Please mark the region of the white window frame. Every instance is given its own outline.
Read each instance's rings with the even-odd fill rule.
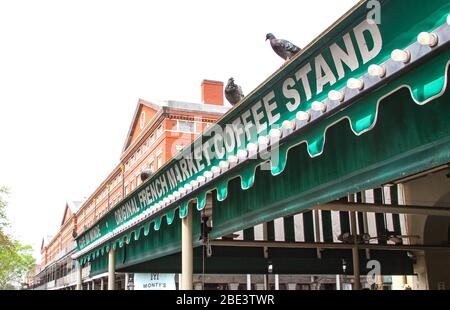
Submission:
[[[162,135],[164,131],[162,123],[161,125],[159,125],[156,131],[156,136],[159,137]]]
[[[176,131],[180,132],[191,133],[197,133],[197,122],[193,121],[185,120],[179,120],[177,119]],[[180,123],[182,122],[192,124],[193,130],[181,130],[180,127]]]

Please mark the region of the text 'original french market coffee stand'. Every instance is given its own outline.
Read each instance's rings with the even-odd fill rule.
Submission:
[[[91,263],[91,275],[109,271],[110,278],[116,272],[182,272],[182,289],[192,289],[192,273],[221,273],[266,274],[269,263],[276,274],[342,274],[342,259],[348,260],[347,272],[355,276],[354,288],[359,288],[359,274],[368,274],[367,261],[373,259],[380,262],[383,274],[413,274],[413,264],[407,252],[422,251],[449,251],[448,245],[412,244],[398,243],[391,245],[381,238],[375,243],[364,239],[364,226],[360,216],[365,212],[374,212],[382,218],[384,213],[394,214],[394,229],[398,230],[397,214],[424,214],[438,216],[450,216],[450,208],[374,203],[363,203],[352,194],[389,184],[396,184],[405,178],[447,165],[450,161],[450,106],[447,88],[449,59],[450,21],[450,3],[446,0],[423,1],[413,0],[380,1],[379,21],[367,19],[369,11],[366,0],[360,3],[285,66],[281,68],[201,136],[90,228],[77,238],[77,252],[73,257],[82,266]],[[254,241],[249,228],[284,217],[285,241],[271,241],[270,235],[263,241]],[[348,227],[350,242],[332,242],[330,214],[331,210],[349,212]],[[292,229],[292,215],[303,213],[305,242],[297,242],[287,234]],[[222,237],[244,229],[244,240],[229,240]],[[377,222],[377,237],[387,229]],[[114,281],[110,279],[108,288],[114,290]]]

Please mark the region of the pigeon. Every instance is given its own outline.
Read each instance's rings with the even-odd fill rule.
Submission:
[[[285,60],[287,61],[289,60],[297,53],[301,50],[300,48],[288,41],[283,39],[277,39],[272,33],[268,33],[266,36],[266,41],[269,40],[273,50],[275,51],[275,53]]]
[[[235,105],[244,97],[244,95],[240,86],[235,84],[233,78],[230,78],[225,88],[225,95],[226,99],[230,102],[230,104],[234,106]]]
[[[142,182],[144,182],[153,176],[153,172],[149,169],[145,169],[141,172],[140,177]]]

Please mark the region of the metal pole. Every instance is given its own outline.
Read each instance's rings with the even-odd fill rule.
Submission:
[[[190,206],[188,206],[187,215],[186,217],[182,219],[182,284],[181,288],[184,290],[193,290],[193,254],[192,231],[192,212]]]
[[[320,242],[320,223],[319,210],[315,209],[317,210],[313,210],[314,218],[315,236],[315,242]],[[317,258],[321,259],[322,257],[322,253],[320,248],[317,248]]]
[[[264,290],[269,290],[269,274],[265,273],[267,274],[264,274]]]
[[[108,290],[115,290],[115,250],[111,247],[108,256]]]
[[[82,268],[81,264],[77,261],[77,279],[76,290],[82,290]]]
[[[268,270],[266,270],[266,271],[263,278],[264,284],[264,290],[269,290],[269,277]],[[263,239],[264,241],[268,241],[268,235],[267,222],[263,223]],[[265,247],[263,249],[263,254],[265,259],[267,260],[268,256],[268,249],[269,248]]]
[[[357,237],[356,222],[356,212],[350,212],[351,227],[353,238],[354,236],[354,246],[352,249],[352,254],[354,277],[354,290],[360,290],[361,286],[360,277],[360,264],[359,253]]]
[[[125,273],[125,290],[128,290],[129,276],[129,274],[127,273]]]

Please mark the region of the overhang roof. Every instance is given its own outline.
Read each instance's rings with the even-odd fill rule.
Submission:
[[[179,225],[171,225],[174,221],[187,215],[189,202],[194,201],[198,210],[205,208],[206,193],[213,193],[215,201],[213,238],[267,221],[304,211],[309,207],[339,198],[346,194],[376,187],[396,179],[447,163],[450,159],[450,125],[446,116],[450,114],[448,83],[450,27],[446,21],[449,5],[445,0],[422,7],[422,2],[399,1],[382,1],[386,6],[383,16],[391,16],[399,28],[388,28],[392,47],[409,50],[410,62],[402,63],[390,58],[391,49],[385,50],[373,63],[386,67],[386,76],[374,78],[367,73],[369,62],[359,71],[349,73],[350,77],[364,81],[364,90],[349,89],[344,81],[331,86],[345,96],[342,102],[327,98],[323,95],[300,107],[302,112],[307,112],[311,119],[298,119],[292,111],[284,111],[279,121],[295,122],[295,126],[279,130],[280,140],[272,146],[272,142],[256,150],[259,154],[274,150],[279,152],[279,160],[270,160],[270,170],[264,170],[259,167],[268,161],[262,158],[252,159],[247,152],[241,158],[231,155],[225,159],[229,164],[217,173],[203,174],[204,170],[183,181],[178,188],[186,188],[180,195],[168,194],[157,199],[120,223],[114,223],[114,212],[127,204],[139,205],[138,195],[176,164],[178,159],[171,160],[156,174],[128,197],[108,215],[96,224],[99,234],[89,231],[77,238],[79,252],[74,256],[84,263],[97,258],[112,247],[123,247],[124,243],[131,245],[128,249],[133,252],[133,242],[145,237],[152,231],[158,242],[165,231],[168,236],[178,235]],[[352,23],[360,22],[366,12],[362,3],[328,34],[284,67],[220,120],[219,125],[224,126],[250,108],[253,103],[284,84],[300,68],[317,53],[323,50],[323,44],[331,44],[335,38],[348,30]],[[433,31],[439,34],[439,44],[434,47],[424,47],[415,42],[420,31]],[[397,20],[398,12],[402,11],[405,3],[413,3],[411,20]],[[179,240],[173,240],[164,255],[179,251]],[[312,102],[323,103],[327,108],[325,112],[313,109]],[[153,247],[150,255],[163,256]],[[380,27],[389,27],[384,22]],[[218,167],[218,161],[211,164]]]

